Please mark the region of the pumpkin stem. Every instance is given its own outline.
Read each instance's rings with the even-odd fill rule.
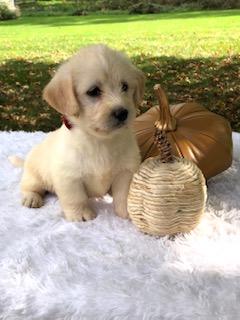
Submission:
[[[155,93],[159,102],[159,120],[156,121],[155,125],[158,129],[166,132],[173,131],[176,129],[176,119],[171,115],[168,101],[167,97],[165,93],[161,87],[160,84],[155,84],[154,89]]]
[[[175,130],[176,128],[176,120],[171,116],[168,101],[166,96],[163,90],[159,84],[158,84],[154,86],[154,90],[159,102],[159,120],[155,122],[156,132],[155,130],[154,139],[154,143],[156,143],[158,147],[160,153],[160,157],[159,158],[160,162],[165,163],[174,162],[174,159],[172,153],[172,149],[170,144],[167,138],[166,132]]]

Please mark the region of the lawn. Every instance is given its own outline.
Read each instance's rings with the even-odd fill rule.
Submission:
[[[60,62],[67,58],[82,46],[91,43],[105,43],[117,49],[125,51],[139,68],[145,72],[147,79],[145,101],[140,108],[141,112],[153,104],[155,99],[152,93],[152,87],[154,83],[160,82],[168,93],[170,102],[180,102],[188,100],[196,100],[202,103],[211,110],[227,117],[231,122],[233,129],[240,131],[240,10],[229,10],[227,11],[215,11],[179,13],[170,13],[150,15],[129,15],[125,14],[107,15],[93,15],[78,17],[67,16],[55,17],[23,17],[14,21],[0,22],[0,130],[39,130],[48,131],[57,127],[60,123],[59,115],[42,101],[41,94],[43,88]]]

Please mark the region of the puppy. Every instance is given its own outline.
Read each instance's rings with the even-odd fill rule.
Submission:
[[[82,49],[59,68],[53,78],[44,89],[43,98],[54,108],[64,116],[65,122],[60,128],[53,132],[49,133],[45,140],[31,150],[24,163],[24,170],[21,182],[22,202],[24,206],[35,208],[43,206],[43,196],[46,191],[53,192],[57,195],[66,218],[70,221],[83,221],[95,218],[97,214],[89,207],[88,199],[92,197],[99,197],[104,195],[111,189],[115,211],[122,218],[128,218],[127,205],[127,198],[130,182],[140,163],[140,153],[131,126],[135,117],[135,107],[141,102],[144,91],[144,78],[143,73],[134,67],[125,55],[109,48],[104,45],[93,45]]]

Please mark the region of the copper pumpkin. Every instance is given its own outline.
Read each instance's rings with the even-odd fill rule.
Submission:
[[[172,151],[174,155],[191,160],[196,163],[203,173],[206,178],[210,178],[227,169],[232,164],[232,132],[229,122],[221,116],[209,111],[199,104],[193,102],[185,103],[169,106],[167,97],[159,85],[158,88],[161,92],[158,106],[153,107],[143,114],[136,118],[134,126],[143,161],[151,156],[155,156],[160,154],[154,141],[155,122],[161,123],[161,129],[167,133],[167,137],[172,147]]]

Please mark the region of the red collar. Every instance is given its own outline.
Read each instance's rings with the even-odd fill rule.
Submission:
[[[62,115],[61,120],[62,118],[62,121],[66,127],[70,130],[73,126],[72,125],[66,117],[65,115]]]

